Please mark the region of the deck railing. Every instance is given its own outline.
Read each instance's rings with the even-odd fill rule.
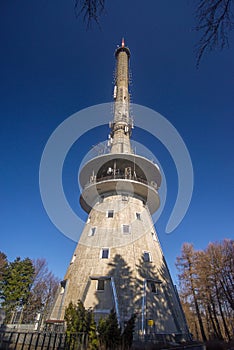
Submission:
[[[90,177],[90,181],[85,185],[85,189],[86,188],[92,184],[108,181],[115,180],[119,180],[117,179],[124,180],[129,180],[142,183],[155,189],[156,190],[158,190],[157,182],[151,181],[150,182],[142,178],[135,176],[128,176],[120,174],[119,174],[112,175],[104,176],[100,177],[92,176]]]

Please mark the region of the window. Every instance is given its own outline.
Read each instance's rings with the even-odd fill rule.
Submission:
[[[109,248],[102,248],[101,253],[101,258],[104,259],[108,259],[109,257]]]
[[[94,235],[96,231],[96,227],[91,227],[88,233],[88,236],[94,236]]]
[[[66,285],[66,282],[68,281],[64,280],[60,282],[61,287],[60,294],[64,294]]]
[[[141,214],[140,213],[136,213],[136,218],[137,220],[141,220]]]
[[[123,195],[122,197],[122,201],[123,201],[127,202],[128,200],[128,196],[127,195]]]
[[[152,293],[157,294],[158,294],[158,284],[152,281],[150,281],[149,283],[148,281],[149,288]]]
[[[125,224],[123,224],[122,227],[123,234],[129,234],[130,232],[130,226]]]
[[[151,232],[153,240],[156,241],[157,241],[156,236],[154,232]]]
[[[76,254],[74,254],[70,263],[70,264],[74,263],[74,262],[76,258]]]
[[[97,281],[97,290],[100,291],[104,291],[105,284],[105,280],[101,279]]]
[[[143,258],[144,262],[151,262],[152,261],[151,257],[150,252],[144,251],[143,254]]]
[[[113,218],[114,216],[114,210],[108,210],[107,213],[107,217],[109,218]]]

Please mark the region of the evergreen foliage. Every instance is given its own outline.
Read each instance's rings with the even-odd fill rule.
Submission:
[[[14,322],[21,323],[34,323],[38,312],[45,318],[47,318],[54,300],[59,281],[48,269],[46,259],[39,259],[32,261],[28,258],[22,260],[18,257],[12,262],[8,262],[5,254],[0,251],[0,297],[1,307],[5,310],[6,314],[5,322],[8,323]]]
[[[133,341],[133,335],[135,327],[135,325],[136,315],[133,315],[127,322],[123,332],[122,335],[122,343],[123,349],[125,349],[126,350],[131,348]]]
[[[66,329],[69,343],[73,348],[79,346],[79,338],[74,336],[83,333],[88,338],[88,349],[93,350],[99,349],[106,350],[104,349],[115,350],[122,349],[126,350],[131,348],[133,340],[133,336],[135,324],[135,314],[128,321],[122,333],[117,320],[116,312],[113,309],[108,316],[100,319],[98,325],[95,324],[93,312],[91,309],[86,309],[81,301],[78,301],[77,305],[70,303],[65,312]]]
[[[96,330],[96,325],[94,320],[93,313],[90,309],[86,310],[82,302],[80,300],[76,306],[71,301],[65,312],[65,316],[64,318],[66,322],[66,331],[70,345],[74,347],[78,345],[79,339],[73,336],[79,333],[83,333],[89,340],[89,349],[92,350],[98,349],[98,340]]]
[[[115,311],[111,309],[111,311],[107,318],[101,318],[100,320],[97,328],[101,345],[104,345],[106,349],[117,349],[121,342],[121,330],[118,324],[118,322]]]
[[[3,252],[0,252],[0,289],[1,287],[1,283],[3,279],[3,276],[4,274],[8,264],[7,257]]]
[[[3,274],[1,285],[1,292],[2,306],[6,313],[6,321],[10,323],[13,311],[18,311],[22,310],[27,302],[28,298],[30,294],[30,290],[33,280],[34,272],[34,268],[32,262],[28,257],[22,260],[18,257],[12,262],[8,264]]]

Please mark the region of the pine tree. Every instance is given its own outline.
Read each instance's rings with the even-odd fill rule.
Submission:
[[[121,343],[122,343],[124,350],[130,349],[132,345],[133,340],[133,336],[135,325],[136,315],[133,315],[127,322],[121,337],[122,339]]]
[[[105,318],[101,318],[97,327],[94,319],[94,315],[92,309],[86,309],[80,300],[76,306],[71,302],[66,309],[65,313],[66,329],[68,346],[71,348],[77,348],[82,343],[81,339],[88,339],[88,349],[91,350],[103,349],[116,350],[121,347],[125,350],[130,349],[132,345],[136,316],[134,315],[129,319],[121,336],[121,329],[119,326],[116,314],[114,310],[111,310],[110,314]]]
[[[8,264],[7,257],[3,252],[0,252],[0,283],[2,282],[3,278],[3,276],[7,267]]]
[[[98,341],[96,329],[96,324],[94,320],[93,313],[91,309],[86,310],[82,302],[78,301],[77,305],[74,305],[71,301],[65,312],[66,330],[68,340],[69,344],[73,347],[78,346],[80,339],[80,335],[84,339],[89,339],[89,349],[94,350],[98,349],[99,342]]]
[[[16,311],[22,311],[27,301],[30,294],[30,289],[33,281],[34,271],[32,261],[28,258],[21,260],[18,256],[13,262],[9,263],[6,269],[3,274],[3,277],[1,289],[1,298],[3,299],[2,306],[5,310],[6,314],[6,322],[10,322],[12,319],[12,317]]]
[[[98,331],[101,345],[103,345],[108,349],[113,350],[117,349],[121,342],[121,330],[118,324],[118,322],[115,311],[112,309],[110,313],[107,318],[104,319],[100,319],[98,326]]]

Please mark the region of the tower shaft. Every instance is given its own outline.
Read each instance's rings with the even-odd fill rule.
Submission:
[[[123,330],[125,322],[136,313],[136,333],[143,336],[153,334],[155,340],[160,341],[166,337],[168,341],[183,339],[188,339],[187,327],[178,296],[170,275],[151,216],[158,208],[160,204],[158,189],[161,183],[161,174],[158,166],[146,158],[131,152],[130,139],[132,125],[129,106],[129,62],[130,52],[123,42],[121,47],[117,48],[115,53],[116,61],[116,74],[114,92],[114,118],[111,124],[111,146],[110,153],[95,157],[86,163],[80,171],[79,180],[83,189],[80,199],[81,206],[88,214],[88,218],[68,268],[52,313],[51,318],[55,320],[62,320],[66,309],[71,301],[75,304],[81,300],[87,308],[91,307],[95,314],[96,321],[110,313],[111,309],[115,309],[119,324]]]
[[[116,66],[115,78],[114,95],[113,93],[114,101],[114,120],[111,126],[112,145],[111,149],[111,153],[131,153],[130,139],[130,135],[132,126],[132,122],[130,116],[129,101],[130,103],[129,92],[129,64],[130,52],[128,48],[124,46],[124,41],[122,41],[122,46],[116,50],[115,55],[117,61]]]

